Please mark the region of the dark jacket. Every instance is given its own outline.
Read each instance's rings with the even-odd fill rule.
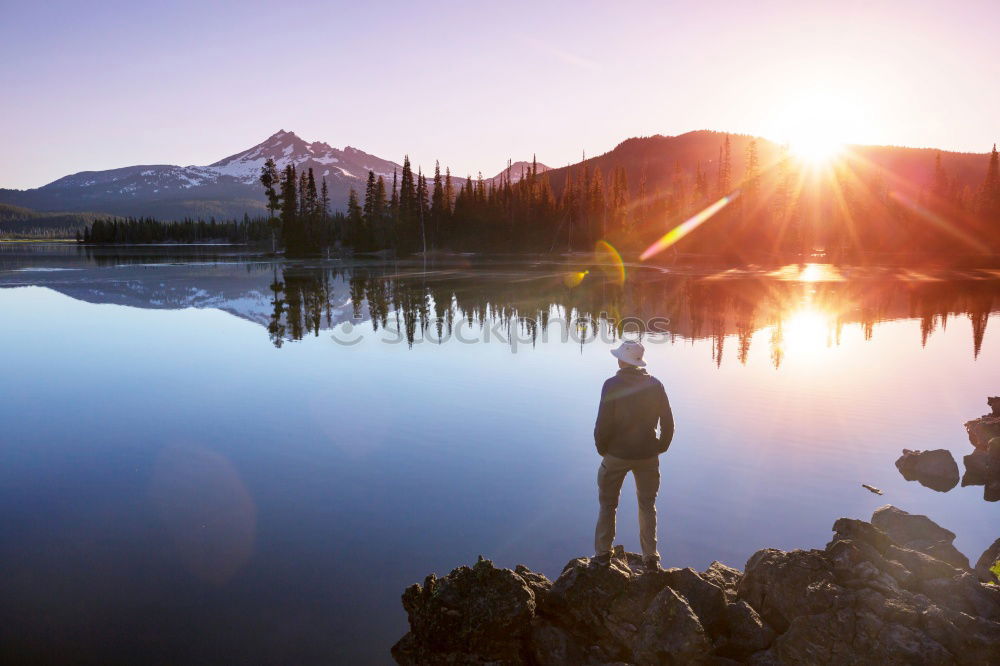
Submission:
[[[662,383],[640,368],[629,368],[620,370],[603,385],[600,405],[594,433],[597,450],[602,455],[608,454],[625,459],[640,459],[654,456],[667,451],[674,433],[674,422],[668,399]],[[658,422],[660,426],[660,437],[656,436],[655,430]]]

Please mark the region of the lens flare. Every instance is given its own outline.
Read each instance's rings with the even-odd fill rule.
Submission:
[[[942,216],[924,207],[916,201],[897,190],[893,190],[888,193],[889,198],[894,200],[924,220],[952,236],[975,251],[986,254],[990,251],[987,245],[962,230]]]
[[[640,256],[640,261],[644,261],[670,247],[735,200],[741,191],[737,190],[720,199],[672,229],[643,252]]]
[[[604,240],[600,240],[595,244],[594,257],[595,263],[609,280],[614,284],[625,285],[626,273],[625,266],[620,254],[614,246]]]
[[[590,271],[585,270],[583,271],[573,271],[563,275],[563,281],[566,286],[572,288],[578,286]]]

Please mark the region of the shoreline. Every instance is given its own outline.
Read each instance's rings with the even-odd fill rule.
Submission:
[[[782,551],[771,547],[752,554],[742,571],[715,561],[702,573],[688,567],[644,572],[641,557],[616,545],[610,565],[601,565],[587,556],[571,560],[554,581],[519,564],[514,570],[498,568],[482,557],[471,567],[459,567],[440,579],[433,574],[401,595],[411,630],[392,647],[392,656],[400,666],[423,664],[690,664],[835,664],[852,663],[969,664],[1000,663],[1000,583],[990,567],[1000,570],[1000,538],[973,564],[951,544],[956,535],[927,518],[885,504],[874,513],[870,522],[841,517],[833,525],[834,536],[824,549]]]

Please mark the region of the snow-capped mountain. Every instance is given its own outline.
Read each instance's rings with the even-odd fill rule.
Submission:
[[[342,207],[351,188],[363,191],[369,170],[390,179],[394,169],[402,169],[399,165],[349,146],[340,150],[322,142],[308,143],[294,133],[281,130],[255,146],[206,166],[140,165],[102,171],[88,171],[66,176],[39,188],[28,190],[0,190],[0,202],[25,206],[39,210],[94,211],[123,215],[154,216],[163,219],[241,217],[245,212],[254,215],[264,212],[264,196],[258,181],[261,167],[269,157],[274,159],[280,170],[290,163],[302,171],[312,168],[317,181],[326,178],[333,207]]]
[[[241,182],[255,185],[265,162],[269,157],[275,160],[280,170],[290,163],[300,170],[313,169],[316,178],[344,178],[365,181],[370,171],[390,179],[394,169],[402,169],[399,165],[366,153],[349,145],[340,151],[323,142],[308,143],[292,132],[281,130],[260,144],[242,152],[223,159],[206,167],[189,167],[207,170],[221,177],[231,177]]]

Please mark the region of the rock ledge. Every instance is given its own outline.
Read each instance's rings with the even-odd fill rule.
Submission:
[[[610,566],[584,558],[571,559],[555,582],[520,565],[513,570],[498,568],[482,557],[473,567],[459,567],[443,578],[428,576],[422,585],[411,585],[402,596],[411,629],[391,650],[399,665],[470,664],[590,665],[653,664],[833,664],[856,663],[915,664],[1000,664],[1000,587],[983,562],[997,555],[985,552],[975,574],[951,542],[955,535],[929,520],[886,505],[875,512],[871,523],[842,517],[833,524],[834,537],[823,550],[760,550],[748,559],[744,572],[717,562],[701,573],[689,568],[646,573],[639,556],[616,546]]]

